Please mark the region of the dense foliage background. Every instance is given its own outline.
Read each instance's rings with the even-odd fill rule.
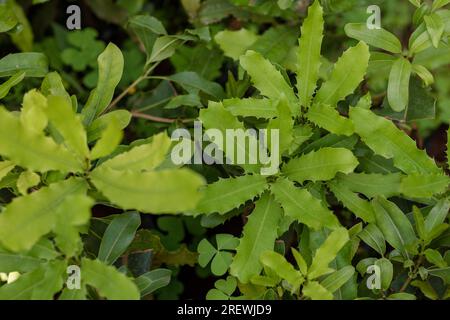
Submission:
[[[35,1],[7,0],[0,3],[0,104],[6,107],[0,111],[0,265],[5,281],[0,286],[0,298],[32,299],[76,298],[215,299],[329,299],[384,298],[401,299],[449,299],[450,266],[448,216],[450,206],[447,151],[447,133],[450,120],[450,62],[448,1],[366,0],[254,0],[137,0]],[[283,152],[283,175],[263,178],[250,169],[224,165],[189,165],[182,169],[169,164],[170,135],[175,128],[191,128],[198,117],[207,129],[239,123],[244,128],[290,128]],[[381,27],[398,37],[386,45],[370,38],[357,24],[364,25],[371,14],[366,11],[371,4],[381,7]],[[299,42],[320,40],[323,29],[322,55],[306,59],[317,72],[317,78],[304,76],[297,54]],[[313,174],[289,172],[289,168],[350,157],[351,163]],[[67,265],[81,265],[83,290],[64,290]],[[80,7],[82,30],[68,30],[66,8],[74,3]],[[371,264],[381,268],[381,288],[369,290],[366,285]],[[246,99],[263,99],[273,109],[254,114]],[[275,97],[263,83],[268,79],[281,88],[296,88]],[[321,89],[311,102],[301,94],[302,81],[309,81],[311,101],[316,86]],[[84,163],[80,165],[56,145],[78,152]],[[337,84],[347,83],[335,97],[323,98]],[[61,205],[59,190],[64,190],[75,198]],[[392,68],[413,68],[408,75],[392,73]],[[6,285],[7,276],[19,271],[20,279]],[[37,281],[48,281],[37,290],[24,290]],[[142,185],[143,197],[125,193]],[[312,221],[302,216],[301,207],[314,215]],[[56,144],[44,146],[44,134]],[[110,286],[100,279],[102,274],[109,275]],[[299,114],[290,114],[291,105],[298,106]],[[319,113],[329,113],[332,119],[322,120]],[[9,54],[35,52],[10,59]],[[152,164],[135,163],[146,156]],[[76,212],[64,216],[76,202]],[[266,222],[264,209],[272,213]],[[243,192],[226,196],[234,189]],[[196,193],[201,186],[203,199]],[[353,79],[342,78],[349,73]]]

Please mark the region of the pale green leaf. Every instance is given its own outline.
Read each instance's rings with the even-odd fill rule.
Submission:
[[[120,128],[119,124],[113,119],[107,126],[103,132],[100,138],[95,145],[91,151],[91,159],[95,160],[96,159],[104,157],[109,155],[115,150],[122,140],[123,136],[123,132]]]
[[[0,87],[0,99],[2,99],[7,96],[11,88],[12,88],[21,82],[25,77],[25,72],[23,71],[19,71],[12,76],[6,81],[1,84]]]
[[[450,201],[446,199],[442,199],[435,205],[428,215],[425,220],[425,229],[427,233],[429,233],[436,228],[444,223],[449,213],[450,207]]]
[[[138,210],[145,213],[178,213],[184,211],[193,210],[202,196],[198,189],[204,184],[204,179],[197,174],[187,169],[173,170],[167,170],[151,172],[123,171],[115,170],[105,166],[101,166],[91,173],[91,180],[98,189],[113,203],[127,210]]]
[[[424,20],[433,45],[436,49],[438,47],[441,39],[444,33],[445,27],[445,25],[442,19],[438,14],[434,13],[432,13],[432,14],[424,16]]]
[[[125,275],[119,272],[115,267],[109,266],[97,260],[82,259],[82,271],[83,269],[82,278],[85,283],[97,289],[100,295],[110,300],[140,300],[140,294],[139,290],[132,280]]]
[[[411,63],[407,59],[402,57],[395,61],[391,70],[389,78],[388,89],[387,95],[389,103],[391,107],[394,111],[399,112],[403,111],[407,106],[409,102],[409,84],[412,70]]]
[[[259,38],[253,31],[248,30],[244,28],[239,29],[241,30],[236,31],[226,30],[218,32],[215,36],[214,39],[226,56],[231,58],[237,61],[241,55],[245,54],[246,50]]]
[[[265,193],[256,203],[256,207],[249,217],[248,221],[244,227],[243,234],[235,256],[230,268],[230,273],[234,276],[238,278],[241,283],[248,283],[253,276],[259,275],[262,269],[259,259],[262,253],[268,250],[273,250],[277,234],[277,227],[282,215],[282,210],[271,195]]]
[[[325,105],[319,104],[314,104],[308,111],[307,115],[306,115],[309,120],[318,126],[330,132],[338,135],[351,136],[354,132],[354,128],[353,124],[349,119],[344,117],[340,115],[336,108]]]
[[[33,187],[37,186],[40,182],[40,180],[41,180],[39,175],[31,171],[25,171],[20,174],[20,175],[17,181],[17,187],[19,191],[22,195],[24,195],[28,194],[28,190]]]
[[[355,126],[355,130],[361,137],[364,142],[377,154],[389,159],[393,158],[395,166],[408,174],[420,173],[421,174],[440,174],[441,170],[436,165],[434,161],[424,151],[417,149],[415,141],[399,129],[390,121],[376,115],[371,111],[360,108],[351,108],[350,113],[350,117]]]
[[[77,207],[77,203],[71,202],[69,195],[85,192],[87,186],[83,180],[73,178],[62,182],[52,184],[28,195],[16,198],[7,206],[0,216],[0,242],[8,249],[15,252],[27,250],[31,249],[36,242],[44,235],[48,233],[54,228],[59,210],[70,202],[70,206]]]
[[[402,52],[402,46],[399,39],[395,35],[384,29],[368,29],[366,23],[350,23],[345,26],[345,30],[346,34],[350,37],[364,42],[371,46],[385,50],[397,54]]]
[[[311,195],[309,191],[295,187],[295,184],[286,179],[279,178],[279,180],[271,186],[271,190],[277,200],[283,208],[286,215],[297,220],[301,223],[303,223],[316,230],[326,227],[332,229],[337,229],[340,225],[338,219],[334,215],[322,202]]]
[[[358,235],[365,243],[371,247],[381,255],[383,256],[384,255],[386,251],[386,247],[385,240],[384,236],[380,229],[374,224],[371,223],[361,231]]]
[[[302,274],[297,270],[281,255],[273,251],[264,251],[260,257],[260,261],[264,266],[269,268],[282,279],[286,280],[293,288],[291,292],[295,292],[304,281]]]
[[[353,192],[361,193],[362,194],[369,198],[373,198],[381,194],[387,198],[400,194],[400,189],[401,181],[404,176],[400,173],[381,174],[373,173],[368,174],[366,173],[351,173],[346,175],[342,174],[338,174],[336,179],[340,185],[346,187]]]
[[[269,186],[264,176],[256,175],[248,175],[235,178],[222,179],[205,187],[203,191],[203,196],[197,206],[196,211],[206,214],[215,213],[224,214],[243,204],[248,200],[252,200],[257,196],[264,192]]]
[[[47,74],[48,70],[48,63],[47,59],[45,55],[41,53],[29,52],[24,53],[20,53],[10,54],[0,59],[0,77],[4,77],[13,76],[18,72],[22,71],[25,72],[27,77],[43,77]]]
[[[276,104],[272,100],[266,99],[258,99],[252,98],[240,99],[235,98],[231,99],[227,99],[222,101],[223,105],[225,109],[231,112],[234,116],[253,117],[259,118],[270,119],[277,116],[277,111]]]
[[[113,98],[116,86],[118,85],[122,77],[124,62],[123,54],[117,46],[111,43],[110,43],[102,54],[99,55],[98,60],[98,67],[99,67],[97,87],[92,91],[82,113],[84,117],[84,124],[90,125],[94,119],[102,113],[108,106],[111,102]]]
[[[323,10],[318,0],[316,0],[313,5],[309,8],[307,17],[304,21],[301,31],[301,37],[299,41],[299,48],[297,54],[297,61],[298,65],[297,76],[297,86],[301,105],[307,108],[309,107],[314,92],[316,88],[319,77],[319,71],[321,64],[321,48],[322,44],[324,27]]]
[[[5,177],[14,169],[15,165],[10,161],[0,161],[0,181]]]
[[[310,298],[312,300],[333,300],[333,294],[323,286],[316,281],[309,281],[303,288],[302,292],[305,296]]]
[[[352,172],[358,166],[358,161],[350,150],[342,148],[330,148],[326,147],[309,153],[298,158],[293,159],[284,166],[282,170],[283,174],[292,180],[302,183],[307,180],[316,181],[325,181],[333,179],[337,173],[341,172],[347,174]]]
[[[166,133],[160,133],[162,134],[155,135],[150,143],[144,144],[133,148],[129,151],[121,154],[103,163],[102,165],[117,170],[130,170],[134,171],[151,170],[155,169],[164,161],[172,143]]]
[[[429,174],[431,175],[408,175],[402,179],[400,189],[401,193],[408,197],[419,198],[431,198],[432,196],[441,194],[445,192],[448,188],[450,184],[450,177],[443,175]]]
[[[140,292],[142,297],[148,295],[161,288],[166,286],[170,283],[172,271],[167,269],[155,269],[136,278],[135,282]]]
[[[337,103],[342,100],[355,91],[358,86],[363,80],[368,66],[370,55],[368,46],[361,41],[358,45],[347,50],[339,59],[336,63],[332,72],[329,78],[322,86],[319,90],[314,100],[314,104],[321,104],[333,107],[337,106]]]
[[[353,266],[347,266],[325,277],[320,283],[325,289],[332,293],[336,292],[337,290],[343,286],[352,278],[355,273],[355,270]]]
[[[331,233],[327,238],[323,244],[318,248],[314,256],[310,267],[308,273],[308,279],[312,280],[329,273],[333,271],[333,269],[329,268],[329,264],[334,260],[339,252],[349,240],[349,236],[348,231],[344,228],[338,228]]]

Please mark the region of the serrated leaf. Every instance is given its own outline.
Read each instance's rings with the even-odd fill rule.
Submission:
[[[345,25],[345,32],[347,36],[364,42],[371,46],[385,50],[397,54],[402,52],[402,46],[399,39],[395,35],[384,29],[368,29],[367,24],[363,23],[351,23]]]
[[[355,130],[361,137],[364,142],[377,154],[389,159],[393,158],[395,166],[408,174],[420,173],[421,174],[440,174],[441,170],[436,165],[432,159],[428,157],[425,151],[417,149],[415,142],[403,132],[399,129],[390,121],[376,115],[371,111],[360,108],[350,108],[350,117],[355,126]]]
[[[329,264],[334,260],[339,252],[343,247],[349,240],[348,231],[342,227],[335,230],[329,235],[325,241],[317,250],[314,256],[310,267],[308,273],[308,279],[312,280],[329,273],[333,271],[333,269],[329,268]]]
[[[441,194],[445,192],[448,188],[450,184],[450,178],[445,175],[439,175],[434,174],[430,175],[408,175],[402,179],[400,189],[401,193],[408,197],[419,198],[431,198],[432,196]]]
[[[0,252],[0,270],[5,273],[15,272],[15,271],[23,273],[31,271],[38,268],[43,262],[43,260],[38,258],[26,255],[21,254],[17,254],[6,252]]]
[[[117,170],[130,170],[134,171],[151,170],[155,169],[164,161],[172,143],[166,133],[160,133],[162,134],[155,135],[150,143],[134,147],[129,151],[121,154],[103,163],[102,165]]]
[[[13,202],[8,205],[0,216],[0,242],[8,249],[15,252],[28,250],[44,235],[50,232],[55,226],[58,213],[60,208],[66,204],[65,201],[70,201],[69,195],[79,193],[83,193],[86,189],[86,183],[82,180],[73,178],[62,182],[56,183],[25,196],[14,199]],[[77,203],[71,203],[71,205],[76,207]]]
[[[351,173],[346,175],[342,174],[337,174],[337,182],[353,192],[357,192],[362,194],[369,198],[373,198],[381,194],[387,198],[400,194],[400,189],[401,181],[404,176],[400,173],[381,174],[371,173],[370,174],[364,173]]]
[[[245,55],[240,58],[240,63],[250,76],[254,85],[261,93],[263,95],[271,99],[277,100],[284,94],[290,104],[290,108],[293,114],[297,114],[299,110],[295,110],[294,104],[297,100],[297,99],[290,85],[286,81],[280,72],[267,60],[260,54],[254,51],[249,50]]]
[[[230,268],[230,273],[234,276],[238,278],[241,283],[248,283],[253,276],[259,275],[262,269],[259,259],[262,253],[268,250],[273,250],[275,241],[277,237],[277,227],[282,215],[282,210],[273,197],[266,192],[256,203],[256,207],[249,217],[247,223],[244,227],[243,234],[235,256]]]
[[[258,175],[247,175],[235,178],[222,179],[214,183],[207,186],[203,191],[203,196],[197,206],[196,211],[207,214],[214,213],[224,214],[252,199],[264,192],[268,187],[268,185],[265,177]]]
[[[152,172],[120,171],[104,166],[101,166],[91,173],[91,180],[98,189],[113,203],[126,210],[138,210],[145,213],[177,213],[194,209],[201,197],[201,193],[197,190],[204,184],[204,180],[197,174],[187,169],[167,170]]]
[[[290,161],[282,169],[283,174],[290,179],[301,183],[307,180],[316,181],[325,181],[333,179],[337,173],[341,172],[347,174],[352,172],[358,166],[358,161],[350,150],[342,148],[330,148],[326,147],[309,153],[298,158],[293,159]]]
[[[411,63],[405,58],[401,57],[395,61],[392,67],[389,78],[388,89],[387,96],[391,107],[394,111],[399,112],[403,111],[407,106],[409,102],[409,90],[410,80],[412,69]]]
[[[309,8],[307,17],[304,21],[301,31],[301,37],[299,41],[299,48],[297,54],[298,69],[297,72],[297,86],[301,105],[309,109],[313,94],[316,88],[319,77],[319,71],[321,64],[321,48],[322,44],[324,27],[323,11],[319,1],[315,1],[313,5]]]
[[[277,200],[283,208],[286,215],[302,223],[303,223],[316,230],[326,227],[331,229],[335,229],[340,226],[339,222],[332,212],[319,200],[315,198],[305,189],[296,188],[293,182],[286,179],[279,178],[279,180],[271,186],[271,190]]]
[[[358,217],[362,219],[368,223],[375,222],[375,218],[372,207],[369,202],[365,200],[358,196],[358,194],[353,192],[342,183],[339,182],[339,180],[333,180],[328,184],[330,189],[336,197],[341,203]]]
[[[319,104],[321,105],[315,104],[308,110],[307,116],[308,120],[309,120],[318,126],[330,132],[338,135],[351,136],[354,132],[354,128],[353,124],[349,119],[342,116],[339,113],[335,108],[325,105]]]
[[[374,224],[371,223],[360,232],[358,235],[364,242],[376,251],[381,255],[383,256],[384,255],[386,251],[386,247],[385,240],[384,236],[380,229]]]
[[[12,114],[8,112],[3,108],[0,108],[0,154],[7,157],[16,164],[36,172],[45,172],[53,170],[59,170],[63,172],[82,172],[82,164],[74,158],[70,152],[62,146],[57,144],[50,138],[45,136],[44,133],[38,133],[22,124],[20,120]]]
[[[342,100],[355,91],[355,90],[362,81],[366,72],[368,66],[370,55],[368,46],[361,41],[358,45],[347,50],[339,59],[336,63],[332,72],[329,78],[322,86],[319,90],[314,100],[314,104],[321,104],[333,107],[337,106],[337,103]]]
[[[108,226],[103,235],[98,254],[98,259],[108,264],[112,264],[121,256],[131,243],[134,238],[136,231],[140,225],[141,221],[139,214],[135,212],[121,214],[114,218]]]
[[[371,202],[374,208],[376,219],[376,224],[382,232],[387,242],[402,253],[406,257],[408,257],[407,246],[413,244],[417,239],[413,228],[410,222],[404,213],[393,203],[382,197],[377,197]]]
[[[91,260],[83,258],[82,261],[82,269],[83,271],[82,278],[85,283],[97,289],[100,295],[110,300],[139,300],[140,296],[140,293],[137,287],[129,277],[119,272],[116,268],[107,265],[97,260]]]
[[[102,113],[108,106],[111,102],[113,98],[116,86],[118,85],[122,77],[124,62],[123,54],[117,46],[112,43],[111,42],[98,58],[98,64],[99,70],[97,87],[92,91],[82,112],[84,118],[83,120],[85,125],[90,125],[94,119]]]
[[[266,99],[260,99],[252,98],[240,99],[235,98],[231,99],[227,99],[222,101],[224,108],[229,111],[235,116],[252,117],[268,119],[274,118],[277,114],[277,110],[276,105],[272,100]]]

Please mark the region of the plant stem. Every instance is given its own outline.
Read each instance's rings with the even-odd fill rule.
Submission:
[[[132,111],[131,113],[133,117],[138,118],[140,118],[150,120],[155,122],[166,123],[170,124],[178,121],[183,123],[187,123],[192,122],[196,119],[172,119],[159,117],[146,114],[136,111]]]
[[[103,114],[109,111],[115,107],[116,107],[119,102],[125,97],[141,82],[147,79],[149,75],[150,75],[159,64],[161,62],[156,62],[158,63],[153,64],[146,72],[137,79],[129,86],[118,96],[114,99],[108,107],[104,110]]]
[[[410,283],[413,279],[413,278],[410,274],[407,279],[401,288],[399,292],[403,292],[406,290]],[[418,260],[416,264],[412,273],[414,275],[417,273],[419,268],[423,261],[424,257],[424,256],[421,255]]]

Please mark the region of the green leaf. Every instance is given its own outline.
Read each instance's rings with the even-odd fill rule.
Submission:
[[[7,1],[0,3],[0,33],[8,32],[9,31],[15,27],[18,23],[17,17],[16,16],[11,5],[11,2],[5,2]]]
[[[319,78],[319,71],[321,64],[321,48],[322,44],[324,27],[323,11],[319,1],[315,1],[313,5],[309,8],[307,17],[304,21],[301,31],[301,37],[299,41],[299,48],[297,54],[298,65],[297,76],[297,85],[300,102],[302,106],[309,108],[313,94],[316,88],[317,82]]]
[[[144,297],[152,293],[161,288],[166,287],[170,283],[171,279],[172,271],[167,269],[155,269],[138,277],[135,282],[140,292],[142,297]]]
[[[450,0],[435,0],[433,1],[432,10],[433,12],[445,6],[450,3]]]
[[[154,136],[151,142],[146,144],[140,145],[133,148],[129,151],[121,154],[109,160],[105,161],[102,165],[116,170],[133,170],[131,171],[153,170],[162,164],[166,157],[172,143],[170,139],[165,132]]]
[[[136,231],[140,225],[141,222],[139,214],[135,212],[131,212],[118,215],[118,216],[113,219],[106,229],[101,242],[98,255],[99,260],[108,264],[113,264],[125,251],[134,239]]]
[[[450,284],[450,267],[445,267],[447,268],[443,268],[428,270],[429,274],[440,278],[447,284]]]
[[[151,53],[147,63],[148,64],[159,62],[171,57],[175,53],[176,49],[180,46],[185,42],[191,40],[195,40],[195,37],[183,35],[175,36],[168,35],[164,35],[157,38],[155,42]]]
[[[342,116],[339,113],[336,109],[327,105],[321,105],[314,104],[308,111],[307,116],[308,120],[309,120],[318,126],[332,133],[339,135],[351,136],[354,132],[354,128],[353,124],[349,119]]]
[[[31,171],[25,171],[20,174],[20,175],[17,181],[17,185],[19,192],[23,195],[24,195],[28,194],[28,190],[33,187],[37,186],[40,183],[41,179],[39,175]]]
[[[405,293],[401,292],[403,293],[398,293],[392,294],[389,296],[388,296],[387,300],[415,300],[417,299],[415,295],[407,293]]]
[[[147,15],[136,15],[138,16],[131,17],[128,22],[129,27],[135,32],[140,40],[144,46],[145,50],[147,54],[147,59],[149,59],[153,47],[158,35],[167,35],[167,32],[162,24],[159,20],[154,17]]]
[[[419,198],[430,198],[434,195],[442,194],[447,190],[450,184],[450,178],[445,175],[441,175],[431,174],[429,175],[409,175],[403,178],[400,187],[401,193],[408,197]]]
[[[372,111],[359,108],[350,108],[350,117],[355,126],[355,130],[361,137],[364,142],[377,154],[389,159],[393,158],[395,166],[408,174],[420,173],[423,174],[440,174],[441,170],[436,165],[432,159],[428,157],[425,151],[417,149],[415,142],[402,131],[395,126],[392,122],[376,115]]]
[[[263,193],[269,186],[264,176],[256,175],[248,175],[235,178],[221,179],[218,181],[205,187],[203,191],[203,196],[197,206],[196,211],[206,214],[210,214],[216,212],[220,214],[224,214],[245,203],[246,201],[251,200]]]
[[[119,84],[123,73],[124,61],[123,55],[119,48],[111,42],[98,58],[98,66],[99,67],[97,88],[92,91],[82,112],[84,119],[84,125],[90,125],[94,119],[104,112],[111,102],[113,98],[116,86]]]
[[[130,112],[126,110],[116,110],[105,114],[94,120],[87,130],[88,140],[89,144],[90,143],[97,140],[101,137],[102,133],[107,127],[110,122],[114,121],[118,124],[120,129],[124,129],[128,126],[130,122],[132,117]]]
[[[23,251],[31,249],[36,242],[44,235],[50,232],[55,226],[58,215],[65,215],[64,211],[66,206],[78,207],[78,205],[70,195],[86,193],[86,185],[83,180],[73,178],[62,182],[52,184],[28,195],[16,198],[8,205],[0,216],[0,242],[8,249],[15,252]]]
[[[380,268],[381,282],[381,288],[385,291],[389,289],[393,278],[393,265],[388,259],[385,258],[379,259],[374,264]]]
[[[353,266],[347,266],[325,277],[320,283],[325,289],[332,293],[336,292],[337,290],[343,286],[352,278],[355,273],[355,270]]]
[[[428,248],[428,249],[425,250],[425,256],[427,260],[427,261],[436,266],[439,268],[445,268],[448,266],[446,262],[440,253],[436,250]]]
[[[179,84],[186,90],[191,94],[197,94],[201,91],[209,95],[214,98],[218,99],[222,99],[224,96],[224,92],[221,86],[215,82],[209,81],[201,77],[195,72],[185,71],[169,76],[168,79],[175,82]]]
[[[425,220],[425,230],[428,234],[429,233],[437,227],[443,224],[445,221],[449,213],[450,205],[450,201],[445,199],[442,199],[435,205],[428,215]]]
[[[353,172],[359,162],[350,150],[342,148],[330,148],[326,147],[309,153],[298,158],[293,159],[284,166],[282,170],[283,174],[292,180],[302,183],[307,180],[316,181],[325,181],[333,179],[339,171],[346,174]]]
[[[271,186],[271,191],[275,196],[276,200],[280,203],[284,210],[286,215],[316,230],[326,227],[334,230],[340,226],[339,222],[334,214],[319,200],[315,198],[305,189],[296,188],[294,184],[286,179],[279,178],[279,180]]]
[[[395,35],[384,29],[368,29],[367,24],[363,23],[350,23],[345,26],[345,32],[347,36],[364,42],[371,46],[385,50],[394,53],[398,54],[402,52],[402,46],[399,39]]]
[[[411,64],[406,58],[400,58],[394,62],[389,78],[388,91],[387,96],[391,107],[394,111],[399,112],[403,111],[407,106],[409,102],[409,90],[410,78],[412,70]]]
[[[94,160],[100,158],[105,157],[111,154],[119,145],[123,138],[123,132],[120,128],[119,124],[113,119],[107,126],[103,132],[100,138],[94,147],[91,151],[91,159]]]
[[[342,174],[337,174],[337,182],[353,192],[361,193],[362,194],[369,198],[373,198],[381,194],[387,198],[400,194],[400,189],[401,181],[404,176],[400,173],[381,174],[373,173],[368,174],[366,173],[351,173],[346,175]]]
[[[21,276],[18,280],[10,284],[0,287],[0,300],[54,300],[55,294],[61,290],[64,283],[63,276],[66,270],[66,262],[56,260],[43,265],[31,272]]]
[[[0,77],[9,77],[13,76],[18,72],[25,72],[27,77],[44,77],[48,72],[48,63],[47,59],[45,55],[41,53],[29,52],[25,53],[20,53],[10,54],[0,59]]]
[[[421,292],[428,298],[432,300],[438,300],[439,298],[439,296],[429,282],[425,281],[415,280],[411,282],[411,285],[420,289]]]
[[[368,223],[375,222],[375,218],[372,207],[368,201],[363,199],[356,193],[351,191],[346,185],[342,183],[338,180],[332,180],[328,185],[330,189],[336,197],[341,203],[358,217],[362,219]]]
[[[323,244],[318,248],[315,254],[308,272],[308,279],[312,280],[332,272],[334,269],[329,268],[329,264],[334,260],[339,252],[349,240],[348,231],[344,228],[338,228],[331,233],[327,238]]]
[[[368,46],[361,41],[358,45],[349,49],[345,52],[343,54],[336,63],[332,72],[329,78],[322,86],[319,90],[314,100],[314,104],[321,104],[333,107],[337,106],[337,103],[342,100],[355,91],[355,90],[362,81],[366,72],[368,66],[370,55]]]
[[[311,300],[333,300],[333,294],[323,286],[316,281],[309,281],[303,288],[302,293],[307,297],[311,298]]]
[[[424,20],[433,45],[436,49],[438,47],[441,39],[444,33],[445,27],[445,25],[441,17],[436,13],[432,13],[432,14],[424,16]]]
[[[64,139],[64,143],[69,149],[74,151],[79,156],[81,161],[85,161],[89,156],[89,150],[87,144],[86,130],[85,131],[80,117],[72,111],[72,106],[67,99],[61,96],[48,96],[48,106],[45,111],[49,120],[58,131]]]
[[[378,227],[374,224],[369,224],[364,230],[359,233],[358,234],[358,238],[359,237],[368,245],[376,251],[381,255],[383,256],[386,252],[386,248],[385,239],[383,234]]]
[[[277,111],[276,104],[272,100],[266,99],[260,99],[252,98],[240,99],[234,98],[232,99],[227,99],[222,101],[223,105],[225,109],[231,112],[234,116],[253,117],[260,118],[269,119],[273,118],[277,116]]]
[[[396,249],[400,251],[405,257],[408,257],[407,246],[413,244],[417,239],[413,228],[410,222],[404,213],[393,203],[382,197],[376,197],[372,202],[374,209],[377,223],[377,225],[382,232],[387,242]]]
[[[248,283],[253,276],[259,275],[262,269],[259,259],[262,253],[268,250],[273,250],[275,241],[277,237],[277,227],[282,215],[282,210],[273,197],[266,192],[256,203],[256,207],[249,217],[246,225],[244,226],[243,235],[237,248],[237,252],[231,265],[230,274],[238,278],[241,283]]]
[[[13,42],[21,51],[28,52],[32,50],[33,46],[34,36],[32,27],[21,5],[18,4],[14,1],[9,1],[12,10],[17,20],[20,27],[16,29],[14,33],[11,33],[11,38]]]
[[[249,50],[245,55],[240,58],[240,64],[249,74],[255,87],[261,92],[261,94],[271,99],[277,100],[284,94],[290,104],[296,103],[297,99],[291,87],[279,71],[267,60],[260,54],[254,51]],[[289,105],[293,114],[297,114],[299,110],[295,110],[293,106]]]
[[[5,177],[14,169],[15,165],[10,161],[0,161],[0,181]]]
[[[433,84],[434,82],[434,77],[432,73],[425,67],[421,65],[417,64],[413,64],[412,67],[412,72],[413,72],[419,76],[423,81],[426,86],[429,86]]]
[[[16,73],[5,82],[0,85],[0,99],[2,99],[7,96],[11,88],[12,88],[21,82],[25,77],[26,73],[24,71],[20,71]]]
[[[140,300],[140,294],[139,290],[132,280],[125,275],[121,273],[115,268],[102,263],[101,261],[95,260],[84,259],[82,261],[82,271],[83,269],[82,278],[85,283],[97,289],[100,295],[110,300]]]
[[[277,108],[277,117],[270,120],[267,126],[268,134],[267,132],[268,140],[268,149],[276,149],[277,147],[280,159],[283,154],[289,149],[292,144],[293,138],[293,130],[295,121],[294,120],[291,113],[288,102],[284,96],[281,96]],[[278,141],[272,141],[272,130],[278,133]]]
[[[44,261],[41,259],[21,254],[16,254],[5,252],[0,252],[0,270],[3,272],[8,273],[17,271],[23,273],[31,271],[38,268]]]
[[[301,273],[297,270],[281,255],[273,251],[264,251],[260,257],[260,261],[264,266],[269,268],[277,275],[282,279],[286,280],[292,287],[292,292],[295,292],[300,286],[303,282],[304,278]]]
[[[188,169],[166,170],[152,172],[120,171],[112,169],[106,166],[101,166],[91,173],[91,180],[98,189],[101,192],[113,203],[126,210],[137,210],[141,212],[158,214],[163,213],[177,213],[194,209],[201,197],[201,193],[197,190],[204,184],[203,178]]]
[[[242,29],[236,31],[226,30],[218,32],[215,36],[214,39],[226,56],[231,58],[234,60],[239,60],[239,57],[244,54],[247,50],[259,37],[252,31],[248,30],[244,28],[240,28]]]

